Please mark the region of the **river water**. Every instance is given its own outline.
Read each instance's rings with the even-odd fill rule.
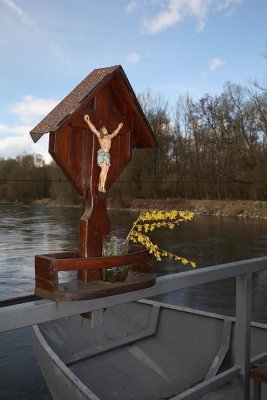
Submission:
[[[53,252],[61,252],[78,249],[79,222],[82,212],[80,208],[32,206],[0,204],[0,300],[34,292],[34,255]],[[160,230],[152,236],[160,247],[196,262],[199,268],[235,261],[259,257],[267,255],[267,221],[262,220],[225,217],[196,216],[193,221],[182,224],[173,231]],[[52,400],[40,372],[32,347],[29,329],[27,328],[0,334],[0,400]],[[232,279],[181,290],[168,295],[162,296],[165,301],[195,308],[232,315],[235,302],[235,285]],[[253,320],[267,323],[267,293],[266,289],[267,271],[253,276]],[[112,229],[124,238],[138,214],[126,211],[109,211]],[[155,263],[156,275],[161,275],[184,271],[190,268],[165,259],[162,263]]]

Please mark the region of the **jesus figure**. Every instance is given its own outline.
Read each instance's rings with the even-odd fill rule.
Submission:
[[[109,151],[110,151],[112,139],[117,135],[123,126],[122,122],[118,124],[117,128],[109,135],[107,128],[103,125],[98,131],[90,119],[88,114],[84,115],[84,119],[91,131],[97,136],[100,146],[100,148],[97,153],[97,163],[101,170],[99,178],[98,190],[101,192],[106,192],[105,185],[108,171],[111,164]]]

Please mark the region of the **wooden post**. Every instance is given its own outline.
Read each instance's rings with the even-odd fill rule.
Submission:
[[[85,208],[84,213],[80,221],[80,245],[79,256],[86,258],[96,256],[101,256],[102,250],[102,237],[110,232],[110,223],[106,206],[106,194],[103,193],[99,194],[94,193],[93,195],[89,195],[85,200]],[[78,279],[84,281],[89,281],[91,280],[100,279],[100,269],[90,270],[79,271],[78,275]]]

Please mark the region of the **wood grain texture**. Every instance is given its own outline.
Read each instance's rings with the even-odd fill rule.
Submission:
[[[94,280],[90,282],[83,282],[77,281],[59,284],[53,292],[46,289],[37,287],[35,291],[35,294],[40,297],[44,297],[56,301],[75,301],[93,299],[115,295],[143,289],[153,286],[155,283],[155,275],[151,274],[145,274],[130,272],[125,282],[116,282],[112,283],[100,280]]]

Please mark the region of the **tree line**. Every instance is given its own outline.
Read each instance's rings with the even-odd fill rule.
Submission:
[[[28,154],[27,155],[19,156],[14,159],[0,159],[0,201],[5,202],[10,202],[31,203],[36,200],[41,200],[48,199],[60,204],[78,204],[82,201],[68,182],[59,167],[53,162],[50,164],[46,164],[40,155]]]
[[[109,193],[109,197],[117,203],[128,205],[133,198],[162,198],[201,199],[232,199],[267,200],[267,91],[247,88],[227,82],[220,95],[212,96],[208,94],[197,100],[187,95],[179,97],[174,108],[170,108],[164,97],[152,95],[149,91],[139,96],[140,103],[156,137],[157,145],[156,149],[135,150],[131,161]],[[40,155],[25,155],[10,159],[0,159],[0,201],[32,202],[37,199],[49,198],[60,203],[80,204],[81,200],[54,162],[47,166]]]
[[[254,87],[250,89],[233,84],[227,83],[219,96],[212,96],[208,94],[197,100],[187,95],[179,97],[174,109],[170,110],[166,101],[159,96],[154,98],[149,92],[139,97],[140,101],[147,117],[155,133],[158,145],[157,150],[146,150],[136,151],[131,164],[121,177],[121,180],[132,182],[127,187],[127,194],[133,197],[199,199],[234,199],[267,200],[267,90],[258,90]],[[113,188],[123,196],[124,191],[122,182]]]

